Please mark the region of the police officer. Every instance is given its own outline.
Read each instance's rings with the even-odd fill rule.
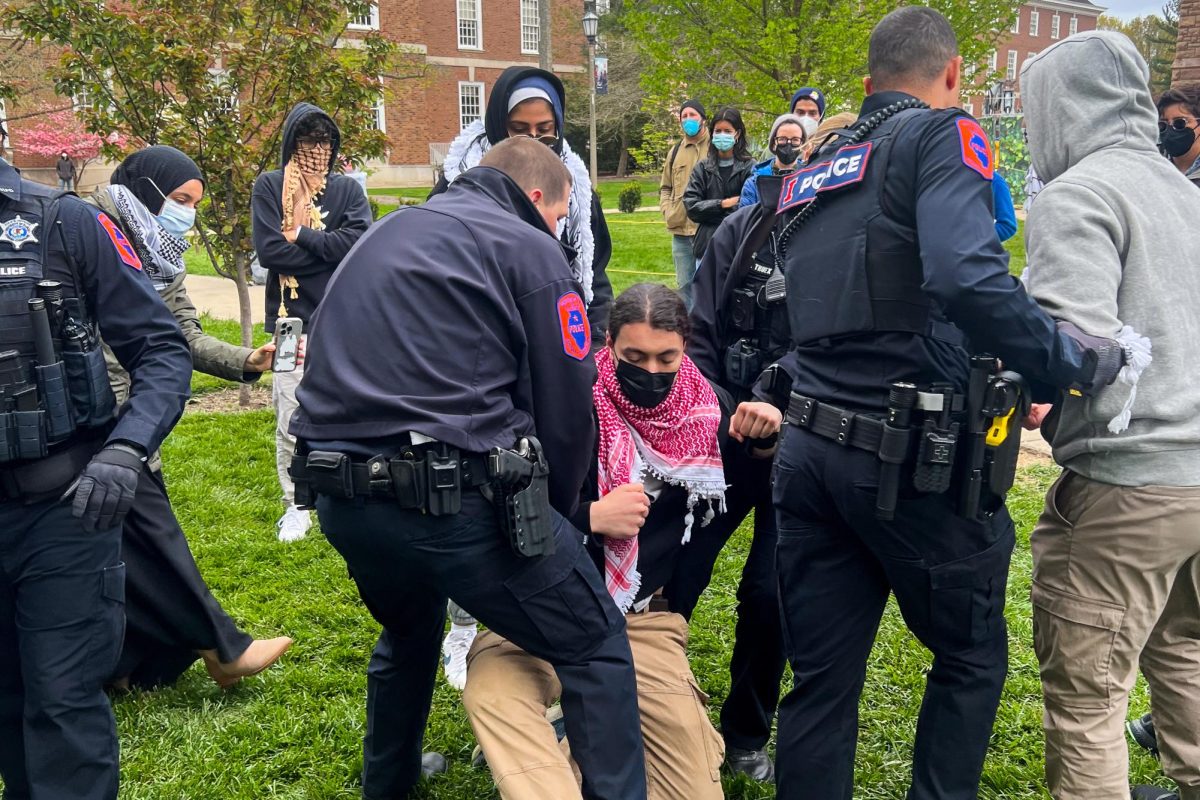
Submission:
[[[562,704],[573,755],[581,768],[584,797],[635,800],[647,796],[634,674],[624,623],[583,547],[582,535],[562,519],[575,509],[593,452],[591,332],[578,284],[552,231],[567,211],[570,175],[554,151],[528,137],[515,137],[494,145],[479,163],[422,207],[401,211],[369,230],[343,262],[317,313],[292,431],[303,442],[293,469],[299,488],[314,492],[322,530],[346,560],[366,606],[383,627],[368,670],[368,718],[362,782],[364,798],[402,798],[419,779],[421,743],[434,685],[447,596],[504,638],[554,666],[563,687]],[[516,482],[504,476],[526,465],[537,467]]]
[[[990,145],[977,123],[959,109],[961,59],[950,23],[933,9],[911,5],[886,15],[870,35],[867,96],[852,132],[843,132],[782,186],[778,208],[787,220],[776,243],[786,278],[792,351],[783,359],[794,384],[776,465],[774,496],[779,522],[778,564],[785,642],[795,684],[780,706],[777,765],[778,798],[852,798],[859,698],[871,645],[890,591],[894,592],[908,628],[933,654],[914,746],[910,800],[974,798],[1007,667],[1004,597],[1014,531],[999,488],[974,504],[980,473],[975,423],[982,408],[1001,401],[1014,416],[1022,378],[1002,375],[973,380],[971,354],[991,353],[1035,386],[1089,391],[1114,379],[1123,359],[1117,344],[1056,323],[1036,306],[1007,272],[1007,258],[993,230]],[[920,444],[911,426],[936,425]],[[1000,412],[1000,434],[1012,431]],[[987,474],[1001,476],[999,460]]]
[[[688,353],[704,375],[732,399],[734,432],[723,454],[730,486],[726,494],[727,510],[681,552],[680,564],[666,590],[672,610],[689,618],[709,582],[720,551],[750,512],[754,512],[753,540],[739,582],[736,635],[730,665],[730,689],[721,711],[721,731],[726,743],[726,760],[731,770],[761,781],[773,781],[774,767],[766,750],[778,701],[785,663],[775,575],[776,515],[771,500],[771,458],[777,437],[757,438],[755,433],[777,430],[781,415],[774,405],[756,401],[754,390],[764,372],[788,351],[790,344],[783,274],[776,268],[776,243],[781,225],[775,213],[781,178],[760,174],[756,202],[733,213],[717,230],[696,273]],[[771,369],[765,380],[779,379],[778,405],[786,404],[787,393],[781,373]]]
[[[111,218],[75,198],[22,179],[12,166],[0,159],[0,675],[0,772],[7,797],[53,800],[115,799],[118,788],[118,747],[114,718],[101,686],[117,663],[123,632],[124,565],[120,561],[120,533],[148,453],[154,451],[180,416],[189,392],[191,361],[183,334],[148,279],[132,246]],[[96,327],[133,378],[129,403],[118,409],[108,382]]]

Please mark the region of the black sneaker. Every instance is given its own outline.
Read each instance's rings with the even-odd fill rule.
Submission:
[[[747,750],[726,745],[726,763],[732,773],[745,775],[755,781],[766,783],[774,781],[774,765],[766,750]]]
[[[1151,714],[1147,713],[1140,718],[1129,720],[1126,725],[1126,729],[1135,743],[1152,754],[1157,759],[1159,755],[1156,734]]]
[[[1152,786],[1146,785],[1139,785],[1132,788],[1131,796],[1132,800],[1180,800],[1178,793]]]

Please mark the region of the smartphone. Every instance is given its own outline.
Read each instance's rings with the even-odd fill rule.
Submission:
[[[297,358],[301,335],[303,330],[303,322],[300,318],[285,317],[277,319],[274,340],[276,348],[273,361],[272,370],[276,372],[290,372],[295,370],[297,366]]]

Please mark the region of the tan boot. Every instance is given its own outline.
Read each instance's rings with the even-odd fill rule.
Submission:
[[[275,663],[292,644],[293,640],[289,637],[280,637],[268,640],[254,640],[234,662],[223,663],[218,660],[215,651],[201,651],[209,676],[223,689],[229,688],[245,677],[256,675]]]

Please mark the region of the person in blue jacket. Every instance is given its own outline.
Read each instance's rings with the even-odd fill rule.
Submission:
[[[994,173],[992,185],[996,233],[1002,243],[1016,234],[1018,229],[1014,206],[1009,186],[998,170]]]
[[[739,202],[739,208],[758,203],[757,177],[761,175],[781,175],[795,170],[803,155],[804,146],[817,127],[816,123],[809,117],[802,117],[792,114],[783,114],[776,118],[772,126],[768,140],[770,151],[774,157],[763,161],[756,165],[752,174],[743,186]]]

